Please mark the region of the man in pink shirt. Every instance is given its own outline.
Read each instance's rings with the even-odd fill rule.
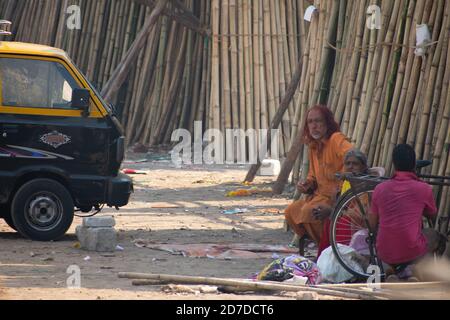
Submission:
[[[398,266],[412,264],[429,253],[435,252],[439,244],[439,233],[432,229],[423,229],[422,220],[423,215],[435,222],[437,210],[431,186],[419,180],[415,174],[416,158],[414,149],[410,146],[405,144],[396,146],[393,153],[393,162],[396,171],[392,179],[377,186],[374,191],[369,219],[373,231],[378,226],[376,243],[377,253],[380,259],[398,270]]]

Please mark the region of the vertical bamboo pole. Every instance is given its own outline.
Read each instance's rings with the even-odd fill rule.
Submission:
[[[253,71],[254,87],[254,111],[255,119],[254,123],[250,123],[247,120],[247,129],[253,127],[257,130],[259,130],[261,126],[262,117],[261,110],[263,103],[263,98],[260,93],[261,81],[261,77],[264,77],[259,73],[263,68],[263,61],[259,60],[263,57],[260,57],[260,43],[262,40],[260,30],[260,24],[262,23],[260,19],[260,0],[253,0],[253,48],[254,46],[253,55],[254,67]],[[249,108],[248,106],[245,108]]]
[[[239,34],[238,39],[238,56],[239,66],[238,70],[239,74],[239,127],[244,130],[246,129],[246,110],[250,107],[246,105],[246,88],[248,85],[246,81],[244,68],[248,67],[245,62],[244,53],[245,48],[244,47],[245,30],[244,25],[244,20],[243,13],[244,15],[243,4],[243,0],[237,0],[237,29]],[[253,128],[253,122],[252,125]]]
[[[222,110],[221,117],[223,123],[221,127],[225,130],[233,128],[231,120],[232,116],[231,111],[231,95],[230,78],[229,71],[230,69],[229,60],[229,5],[228,0],[221,0],[221,12],[220,16],[221,20],[221,27],[220,31],[222,36],[220,46],[221,44],[221,106]],[[226,149],[225,154],[227,160],[233,160],[228,158],[228,155],[231,155],[233,147],[232,146],[232,142],[225,138]]]
[[[238,32],[236,24],[237,20],[237,11],[236,0],[230,0],[229,4],[230,26],[230,43],[231,71],[231,111],[233,116],[232,121],[232,127],[236,129],[239,128],[239,120],[240,116],[239,111],[239,88],[238,75],[239,71],[238,60],[238,46],[237,44]]]
[[[255,113],[254,96],[253,98],[254,87],[251,75],[251,73],[253,66],[252,51],[251,26],[252,23],[251,16],[252,9],[248,0],[243,0],[242,7],[243,34],[244,56],[244,64],[243,68],[244,76],[244,80],[245,86],[242,87],[243,90],[245,87],[245,111],[246,125],[247,129],[255,128],[255,124],[257,120]]]
[[[220,47],[219,43],[220,25],[220,0],[212,0],[211,9],[212,42],[211,79],[212,83],[211,84],[210,113],[209,118],[210,128],[215,129],[220,129],[220,90],[219,86],[220,78],[220,62],[219,53]]]

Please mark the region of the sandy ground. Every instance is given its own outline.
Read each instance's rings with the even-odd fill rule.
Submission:
[[[248,278],[269,263],[272,259],[233,260],[229,261],[200,258],[188,258],[150,249],[137,247],[132,243],[136,239],[145,239],[157,243],[183,244],[204,243],[289,244],[293,234],[284,231],[282,211],[291,201],[287,195],[272,197],[262,195],[234,198],[226,197],[226,192],[245,187],[240,184],[247,172],[244,166],[207,166],[193,165],[176,168],[170,161],[152,161],[133,165],[128,163],[124,167],[143,170],[146,175],[134,175],[135,191],[129,205],[118,212],[112,209],[106,209],[100,215],[115,215],[119,244],[124,250],[109,254],[87,252],[76,248],[75,227],[81,223],[81,218],[76,218],[69,232],[61,241],[46,243],[33,242],[22,238],[0,219],[0,299],[36,299],[40,300],[67,299],[97,300],[102,299],[248,299],[296,299],[292,294],[269,295],[265,294],[186,294],[162,292],[160,286],[132,287],[131,280],[117,278],[119,272],[133,272],[235,278]],[[81,289],[67,289],[68,269],[71,265],[79,266],[81,273]],[[263,188],[269,186],[275,177],[257,177],[254,186]],[[234,215],[223,215],[222,210],[247,207],[248,212]],[[145,155],[134,154],[129,156],[129,160],[142,159]],[[446,291],[439,290],[435,297],[442,298]],[[331,299],[322,295],[320,299]]]
[[[240,182],[245,177],[246,169],[242,166],[185,166],[180,169],[174,167],[171,162],[151,161],[146,163],[124,164],[124,167],[142,170],[148,174],[133,176],[135,191],[129,205],[119,211],[105,209],[100,215],[115,215],[119,245],[125,250],[116,252],[112,255],[88,252],[76,248],[75,227],[81,223],[81,218],[76,218],[68,233],[61,241],[46,243],[33,242],[22,238],[0,219],[0,280],[2,288],[1,299],[198,299],[198,295],[163,294],[159,287],[134,287],[129,280],[117,278],[118,272],[135,272],[239,278],[247,278],[253,273],[260,271],[271,260],[263,259],[226,261],[222,260],[187,258],[159,251],[136,247],[132,241],[136,239],[145,239],[158,243],[245,243],[288,244],[293,236],[283,231],[283,217],[280,213],[290,200],[285,197],[274,198],[257,195],[249,197],[235,198],[225,197],[226,193],[242,186]],[[68,269],[71,265],[79,265],[81,272],[81,289],[67,289]],[[202,295],[201,299],[261,299],[265,296],[220,295]],[[233,215],[223,215],[222,210],[234,208],[247,208],[249,212]],[[258,177],[254,184],[259,187],[265,187],[273,178]],[[134,154],[129,159],[142,159],[145,155]],[[174,206],[174,208],[151,208],[155,207]],[[88,255],[91,260],[84,260]]]

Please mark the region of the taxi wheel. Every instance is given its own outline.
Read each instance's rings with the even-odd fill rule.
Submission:
[[[29,239],[39,241],[47,241],[58,240],[64,235],[71,225],[74,217],[74,206],[72,197],[66,188],[58,182],[50,179],[35,179],[25,184],[17,191],[12,202],[11,211],[12,221],[18,232]]]

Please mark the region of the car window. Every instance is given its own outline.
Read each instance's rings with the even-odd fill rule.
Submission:
[[[3,106],[15,107],[51,108],[62,109],[71,109],[72,91],[76,88],[80,88],[66,68],[58,62],[28,59],[0,58],[0,72],[2,102]]]

